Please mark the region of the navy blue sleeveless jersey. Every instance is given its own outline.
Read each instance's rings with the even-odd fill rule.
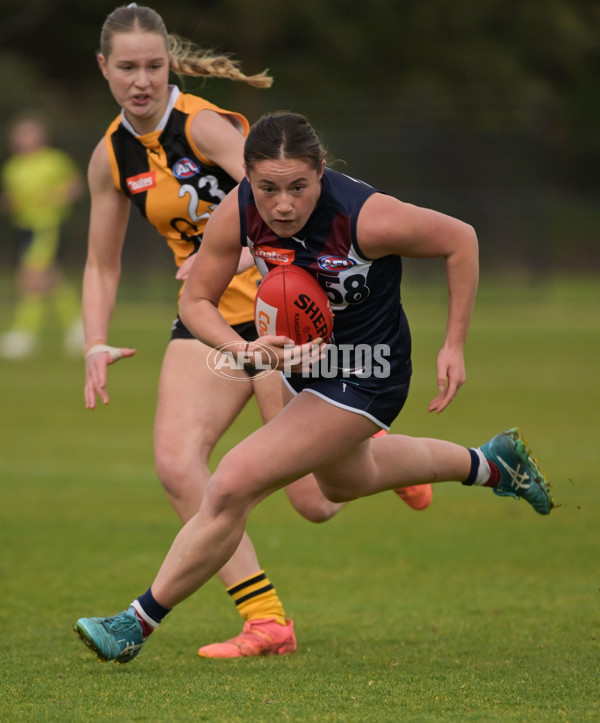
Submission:
[[[322,190],[316,207],[303,229],[295,237],[283,238],[274,233],[259,215],[250,185],[245,178],[239,186],[239,203],[242,244],[248,246],[262,275],[279,265],[292,264],[309,270],[328,294],[334,314],[332,345],[336,347],[338,377],[360,386],[368,387],[407,382],[411,374],[411,341],[408,323],[401,304],[400,291],[402,264],[401,257],[391,255],[378,259],[369,259],[362,252],[356,238],[357,219],[363,204],[377,190],[369,185],[326,167],[322,181]],[[379,364],[383,354],[386,362]],[[371,350],[365,354],[365,345]]]

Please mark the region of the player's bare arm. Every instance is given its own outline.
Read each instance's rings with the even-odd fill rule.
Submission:
[[[87,258],[84,273],[82,296],[82,306],[85,334],[85,347],[87,351],[107,344],[110,319],[115,305],[121,269],[121,253],[128,221],[130,204],[127,198],[114,187],[104,138],[95,149],[88,168],[88,180],[91,196],[91,203]],[[84,395],[86,407],[94,408],[97,394],[106,405],[109,399],[106,389],[106,366],[117,360],[108,351],[87,356]],[[134,354],[136,350],[124,348],[118,358]]]
[[[440,413],[448,406],[466,379],[463,349],[466,341],[478,283],[478,244],[474,229],[469,225],[457,219],[435,211],[418,207],[381,194],[374,194],[365,204],[359,217],[357,229],[359,243],[366,256],[377,257],[392,254],[417,258],[443,257],[445,261],[449,301],[446,331],[443,345],[437,359],[437,382],[438,394],[429,404],[429,411]]]
[[[233,178],[238,182],[244,177],[244,170],[241,161],[243,155],[244,137],[240,130],[227,118],[212,110],[203,110],[196,115],[191,125],[191,135],[198,149],[202,154],[216,165],[221,167]]]
[[[241,338],[222,317],[217,308],[220,298],[238,269],[242,248],[240,241],[240,230],[236,188],[231,191],[213,213],[206,227],[202,243],[183,289],[179,311],[183,323],[200,340],[213,347],[230,342],[240,341]]]

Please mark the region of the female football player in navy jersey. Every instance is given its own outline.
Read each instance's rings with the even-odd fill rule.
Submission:
[[[388,428],[405,404],[411,372],[409,326],[399,301],[401,257],[444,258],[449,296],[446,335],[437,359],[437,393],[428,410],[439,413],[446,409],[466,379],[463,352],[478,284],[478,243],[473,227],[440,213],[410,205],[325,166],[325,152],[313,128],[303,116],[282,111],[262,117],[249,132],[244,153],[246,177],[218,207],[208,223],[201,248],[182,295],[180,313],[187,328],[208,346],[236,345],[264,361],[263,348],[274,367],[282,371],[290,399],[280,413],[225,455],[213,474],[198,511],[179,532],[151,587],[124,611],[110,618],[81,618],[74,629],[100,659],[127,662],[136,656],[145,640],[170,609],[196,591],[229,559],[243,537],[246,518],[255,504],[293,480],[313,471],[324,495],[332,501],[343,502],[386,490],[445,481],[491,487],[497,495],[524,498],[539,514],[548,514],[554,504],[547,484],[517,428],[500,433],[478,448],[466,448],[448,441],[395,434],[374,438],[376,431]],[[314,341],[298,347],[282,336],[263,336],[259,343],[244,341],[217,310],[220,297],[235,274],[244,245],[248,245],[264,273],[282,258],[311,272],[329,294],[334,309],[333,346],[349,350],[358,345],[387,350],[387,374],[366,373],[357,362],[333,375],[318,375],[323,351]],[[302,352],[308,354],[319,349],[309,374],[298,361]]]
[[[119,285],[121,253],[131,206],[135,206],[166,240],[174,254],[178,279],[184,282],[211,212],[243,176],[243,143],[250,124],[241,114],[222,109],[200,97],[183,92],[168,83],[169,75],[225,78],[266,89],[273,81],[265,72],[248,77],[228,57],[201,50],[184,39],[168,34],[161,17],[153,9],[133,4],[113,10],[103,25],[98,59],[101,70],[121,110],[93,152],[88,171],[91,199],[88,251],[83,283],[83,311],[86,348],[85,404],[94,409],[97,397],[108,404],[107,366],[136,352],[132,348],[108,346],[109,324]],[[282,407],[282,392],[277,375],[249,375],[242,369],[232,372],[237,382],[214,375],[205,362],[210,349],[197,341],[177,316],[167,345],[160,376],[154,438],[156,470],[173,507],[183,523],[195,514],[210,476],[208,462],[215,445],[254,393],[263,419],[271,419]],[[233,640],[201,647],[199,654],[206,657],[234,657],[292,652],[296,645],[292,621],[286,621],[284,609],[275,589],[260,566],[250,539],[245,534],[236,553],[219,574],[245,623],[244,631]],[[257,338],[252,315],[259,274],[249,256],[233,277],[219,303],[220,313],[247,340]],[[292,483],[286,491],[294,507],[309,520],[320,522],[332,517],[343,505],[325,499],[311,475]],[[431,501],[431,490],[414,488],[396,491],[408,505],[420,510]]]

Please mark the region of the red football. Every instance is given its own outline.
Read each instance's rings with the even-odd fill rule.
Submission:
[[[255,300],[255,325],[259,336],[272,335],[282,335],[294,340],[297,345],[320,337],[325,341],[329,341],[333,327],[333,315],[327,294],[315,278],[307,271],[300,267],[291,265],[282,265],[270,271],[260,282]]]

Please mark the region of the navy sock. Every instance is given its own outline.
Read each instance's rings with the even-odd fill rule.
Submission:
[[[146,615],[158,625],[162,620],[172,609],[163,606],[154,599],[150,587],[144,594],[137,598],[137,601]]]
[[[471,457],[471,469],[469,475],[466,480],[461,483],[464,485],[473,485],[476,479],[480,464],[480,459],[478,453],[473,449],[469,448],[469,452]]]

